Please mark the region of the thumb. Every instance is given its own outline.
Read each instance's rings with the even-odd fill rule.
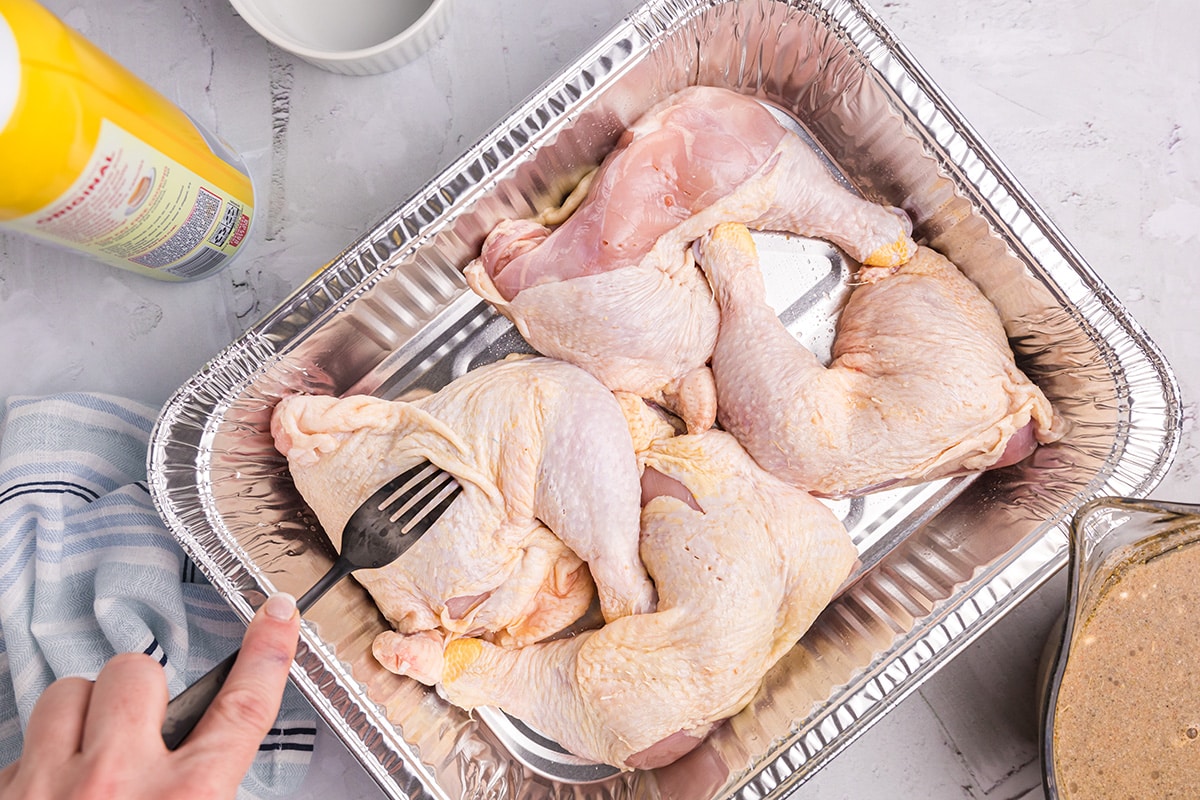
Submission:
[[[279,592],[267,599],[248,625],[239,654],[224,685],[182,748],[192,756],[213,755],[214,769],[229,770],[235,785],[250,767],[259,745],[276,720],[297,645],[300,620],[293,596]]]

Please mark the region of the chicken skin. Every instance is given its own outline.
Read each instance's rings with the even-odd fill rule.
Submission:
[[[553,231],[531,220],[501,221],[486,239],[479,257],[465,269],[469,286],[511,320],[537,351],[578,364],[614,391],[629,391],[663,403],[683,417],[692,433],[711,426],[715,413],[715,390],[706,367],[717,336],[718,314],[709,286],[693,262],[689,244],[722,220],[828,239],[864,263],[890,267],[906,261],[915,249],[904,213],[862,200],[838,183],[811,149],[756,100],[729,90],[694,85],[670,97],[633,124],[598,170],[580,207]]]
[[[743,225],[720,225],[697,244],[698,257],[714,290],[721,313],[721,325],[712,363],[718,397],[719,419],[764,468],[793,485],[824,496],[846,496],[893,484],[916,482],[1013,463],[1028,455],[1037,445],[1059,438],[1053,409],[1041,391],[1017,367],[998,313],[988,300],[953,264],[932,249],[921,247],[910,261],[896,269],[865,267],[840,317],[830,365],[824,365],[789,334],[767,303],[753,239]]]
[[[659,600],[656,612],[621,618],[571,637],[510,649],[469,638],[454,639],[423,680],[439,683],[445,698],[461,707],[496,706],[529,724],[581,757],[623,768],[652,768],[669,763],[696,746],[715,724],[747,706],[770,667],[800,638],[848,575],[858,555],[841,523],[822,503],[761,470],[728,433],[712,431],[657,440],[643,456],[645,468],[641,555],[658,588]]]
[[[638,554],[640,499],[639,469],[621,407],[609,391],[576,366],[539,357],[515,358],[476,369],[432,395],[408,403],[368,397],[290,396],[279,402],[271,423],[277,449],[286,455],[295,484],[337,547],[350,514],[376,489],[423,458],[455,476],[464,490],[441,518],[400,560],[384,568],[354,573],[396,630],[378,636],[373,649],[385,666],[397,667],[390,653],[411,636],[416,646],[441,648],[446,635],[478,635],[506,645],[536,641],[563,629],[583,615],[598,592],[605,619],[652,610],[655,592]]]

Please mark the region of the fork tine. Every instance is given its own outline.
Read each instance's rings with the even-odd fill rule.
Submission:
[[[408,497],[419,491],[422,486],[437,478],[439,474],[443,474],[435,465],[427,461],[422,461],[387,483],[377,494],[382,494],[385,490],[389,490],[385,499],[375,507],[379,510],[385,510],[389,505]]]
[[[462,492],[462,486],[450,475],[448,480],[441,487],[426,494],[418,506],[414,506],[405,517],[405,521],[401,528],[401,534],[406,535],[410,533],[423,534],[436,522]]]
[[[380,504],[379,509],[387,514],[391,522],[405,520],[402,530],[407,533],[408,521],[426,514],[425,510],[430,504],[442,501],[447,491],[462,490],[453,476],[440,470],[431,464],[417,475],[403,484],[398,491],[391,494],[385,502]]]

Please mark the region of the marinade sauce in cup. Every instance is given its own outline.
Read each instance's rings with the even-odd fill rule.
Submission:
[[[1196,798],[1200,785],[1200,622],[1195,615],[1200,593],[1200,505],[1102,498],[1084,505],[1072,520],[1068,602],[1062,633],[1053,635],[1048,645],[1056,648],[1043,692],[1042,761],[1048,800],[1126,800],[1130,798]]]

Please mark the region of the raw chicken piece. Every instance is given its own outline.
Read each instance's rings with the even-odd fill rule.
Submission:
[[[1037,445],[1059,438],[1054,412],[1044,395],[1017,367],[999,316],[989,301],[950,261],[925,246],[899,269],[865,268],[841,316],[828,368],[789,334],[767,303],[754,243],[745,226],[721,225],[698,243],[699,256],[721,308],[721,327],[712,362],[719,402],[719,420],[766,469],[795,486],[826,496],[844,496],[895,483],[920,481],[1012,463],[1028,455]]]
[[[761,470],[729,434],[715,430],[659,440],[644,454],[647,501],[642,513],[642,557],[659,590],[659,604],[655,613],[625,617],[572,637],[511,649],[468,638],[451,641],[441,662],[422,676],[428,682],[438,681],[447,700],[461,707],[498,706],[584,758],[625,768],[652,768],[669,763],[696,746],[716,723],[735,714],[752,699],[768,669],[800,638],[847,577],[857,553],[840,521],[820,502]]]
[[[464,490],[438,523],[400,559],[387,567],[354,573],[399,633],[383,633],[375,642],[375,653],[390,667],[390,648],[408,635],[440,652],[443,633],[483,635],[503,644],[536,641],[562,629],[584,614],[594,596],[593,577],[606,619],[653,609],[654,590],[638,555],[640,485],[638,466],[622,411],[612,394],[585,372],[565,363],[537,357],[512,359],[476,369],[432,395],[409,403],[368,397],[291,396],[279,402],[271,424],[277,448],[287,456],[295,484],[337,546],[349,515],[376,489],[424,457],[457,477]]]
[[[608,387],[664,402],[684,419],[693,433],[711,426],[716,407],[711,377],[705,368],[715,342],[718,315],[707,283],[694,265],[687,245],[720,222],[728,221],[829,239],[864,263],[891,266],[905,262],[915,249],[904,212],[864,201],[837,183],[812,150],[797,136],[783,128],[760,102],[729,90],[696,86],[678,92],[637,120],[600,167],[581,206],[555,231],[529,220],[501,221],[486,239],[480,257],[465,269],[469,285],[512,321],[534,349],[582,366]]]

